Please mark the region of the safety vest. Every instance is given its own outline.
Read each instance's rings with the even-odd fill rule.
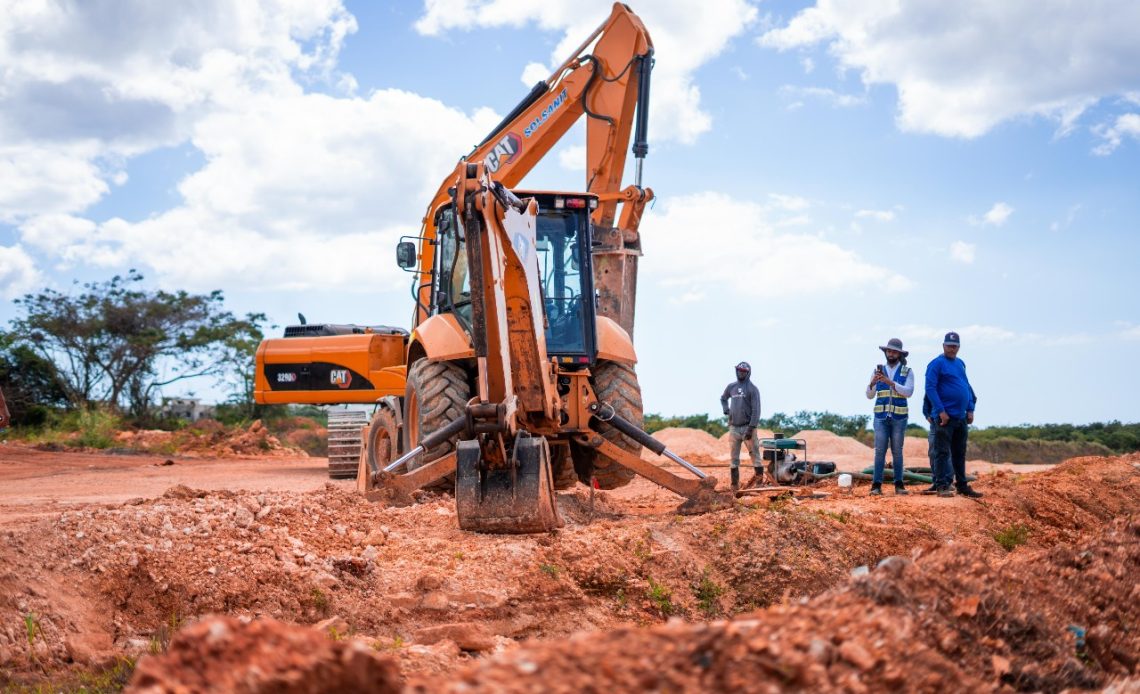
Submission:
[[[898,418],[906,418],[908,413],[907,399],[899,395],[886,383],[876,383],[876,397],[874,411],[875,419]],[[906,365],[899,367],[897,377],[900,382],[905,384],[911,370]]]

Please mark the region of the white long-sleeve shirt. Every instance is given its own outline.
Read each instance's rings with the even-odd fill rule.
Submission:
[[[883,365],[887,376],[893,383],[893,390],[899,397],[908,398],[912,396],[914,391],[914,369],[909,369],[904,383],[900,383],[894,382],[899,370],[901,363],[893,367],[889,365]],[[876,391],[874,387],[878,384],[872,383],[867,387],[866,394],[867,399],[874,399]],[[877,368],[872,374],[872,380],[877,370]]]

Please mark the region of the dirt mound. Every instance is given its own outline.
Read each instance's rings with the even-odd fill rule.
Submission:
[[[873,458],[874,450],[851,437],[841,437],[829,431],[815,430],[803,430],[790,438],[804,439],[807,443],[809,458],[814,460],[825,459],[831,456],[866,456],[869,461]]]
[[[703,430],[687,428],[671,427],[654,432],[653,437],[665,444],[668,449],[690,462],[699,465],[706,462],[729,458],[727,445],[723,446],[715,437]],[[645,448],[643,456],[650,460],[660,458]]]
[[[724,446],[726,451],[731,442],[731,432],[727,432],[718,439],[720,445]],[[768,439],[773,438],[773,432],[765,429],[757,429],[756,432],[757,436],[761,439]]]
[[[677,497],[640,481],[614,492],[596,492],[592,507],[587,489],[558,495],[567,526],[554,533],[529,536],[487,536],[458,531],[453,499],[425,493],[412,507],[390,508],[366,502],[343,483],[305,492],[200,491],[190,479],[159,498],[68,509],[0,528],[0,685],[38,681],[44,674],[161,649],[178,626],[208,614],[312,624],[341,614],[340,636],[349,632],[397,659],[405,675],[428,678],[471,664],[470,651],[507,651],[525,639],[544,639],[560,646],[576,632],[658,624],[672,617],[700,620],[739,614],[817,595],[844,584],[851,569],[896,555],[912,556],[952,542],[973,561],[1000,568],[1008,560],[1076,541],[1118,518],[1140,513],[1140,457],[1075,459],[1043,474],[984,474],[975,486],[986,494],[981,503],[964,498],[855,496],[809,501],[757,499],[696,518],[674,514]],[[188,474],[194,466],[177,466],[150,469],[155,474]],[[22,627],[31,614],[36,638],[27,640]],[[1009,640],[996,625],[987,638]],[[1101,580],[1118,580],[1111,570]]]
[[[381,656],[358,641],[334,641],[321,631],[284,624],[270,619],[249,621],[225,617],[210,617],[183,629],[171,642],[167,654],[142,659],[127,690],[151,694],[218,691],[249,693],[259,692],[296,693],[341,691],[400,692],[403,684],[393,658]]]
[[[115,437],[115,447],[136,452],[169,455],[184,455],[194,457],[305,456],[304,451],[286,446],[264,426],[261,420],[256,420],[246,428],[228,427],[215,420],[203,419],[177,431],[143,430],[118,432]]]
[[[727,622],[696,625],[678,624],[648,630],[624,629],[608,634],[582,634],[565,643],[541,644],[510,652],[447,677],[411,682],[426,691],[535,691],[556,682],[567,690],[770,691],[978,691],[1010,688],[1045,691],[1102,686],[1113,678],[1138,674],[1140,637],[1132,627],[1140,620],[1140,588],[1133,579],[1140,566],[1140,523],[1120,519],[1091,541],[997,562],[984,561],[968,548],[948,546],[913,561],[902,557],[885,558],[875,570],[813,600],[773,608]]]
[[[903,460],[907,467],[926,467],[929,461],[929,452],[928,439],[925,437],[919,437],[907,436],[904,440]]]

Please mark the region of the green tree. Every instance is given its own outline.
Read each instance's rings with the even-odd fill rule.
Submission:
[[[829,412],[818,412],[800,411],[790,416],[779,411],[766,419],[760,419],[759,426],[774,432],[779,432],[789,436],[803,430],[826,430],[841,436],[855,437],[866,430],[870,417],[866,415],[845,416]]]
[[[220,381],[231,388],[227,402],[243,418],[251,418],[258,416],[260,408],[254,401],[254,393],[256,370],[256,352],[264,336],[261,326],[268,320],[264,313],[247,314],[221,344],[219,350],[220,360],[224,368]]]
[[[54,365],[37,354],[26,345],[20,344],[15,334],[0,331],[0,388],[3,392],[10,412],[12,425],[41,425],[51,411],[65,407],[68,402],[68,397],[56,378]]]
[[[38,357],[53,364],[56,378],[71,405],[85,408],[101,402],[139,417],[148,413],[157,389],[185,379],[206,376],[222,377],[234,363],[226,358],[228,345],[259,332],[257,323],[265,317],[254,313],[241,320],[222,308],[224,298],[220,289],[203,295],[142,289],[143,276],[133,269],[124,277],[116,275],[109,281],[83,284],[78,296],[49,289],[16,300],[25,315],[11,322],[11,332]]]

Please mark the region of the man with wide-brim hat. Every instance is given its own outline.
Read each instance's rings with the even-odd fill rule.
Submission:
[[[876,366],[866,390],[866,398],[875,400],[874,413],[874,468],[871,495],[877,496],[881,494],[887,447],[892,451],[892,468],[896,495],[906,495],[904,476],[903,446],[908,420],[908,410],[907,399],[914,393],[914,374],[906,364],[908,354],[899,338],[892,338],[878,348],[884,353],[885,363]]]

